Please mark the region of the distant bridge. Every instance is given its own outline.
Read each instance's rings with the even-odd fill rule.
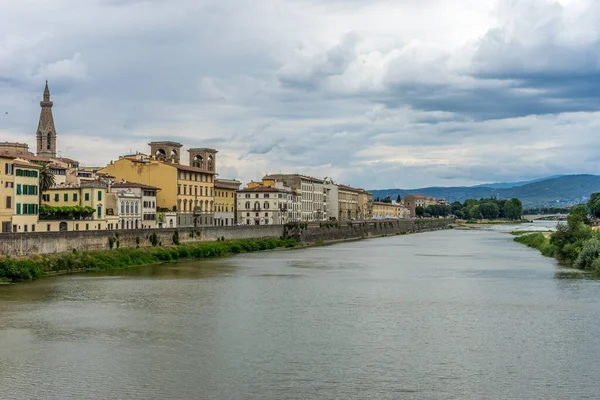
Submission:
[[[550,220],[559,221],[566,220],[568,216],[568,214],[548,214],[544,215],[523,215],[522,218],[530,221],[541,220]]]

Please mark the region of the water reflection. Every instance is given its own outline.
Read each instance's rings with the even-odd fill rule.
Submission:
[[[51,278],[28,284],[0,287],[0,397],[12,399],[198,399],[416,399],[597,398],[600,388],[595,372],[600,366],[600,348],[595,344],[600,334],[600,282],[569,277],[572,271],[558,267],[555,261],[512,241],[513,237],[500,228],[480,231],[445,231],[383,238],[307,249],[249,254],[220,259]]]

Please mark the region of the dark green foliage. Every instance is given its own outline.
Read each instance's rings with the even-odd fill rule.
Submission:
[[[85,269],[102,270],[157,263],[183,259],[199,259],[230,254],[272,249],[283,247],[295,247],[298,243],[292,239],[265,239],[263,240],[244,240],[209,242],[199,242],[183,244],[176,247],[169,247],[125,248],[112,251],[96,251],[46,255],[17,260],[9,257],[0,258],[0,279],[8,280],[14,282],[34,279],[52,271],[72,271]]]
[[[468,199],[462,204],[459,202],[453,202],[451,206],[451,213],[458,218],[475,220],[484,219],[492,220],[496,219],[521,220],[522,212],[522,205],[520,200],[516,198],[509,200],[502,200],[492,197],[493,198]]]
[[[158,243],[158,239],[156,233],[154,232],[149,236],[149,240],[152,246],[155,247],[156,247]]]
[[[44,220],[59,219],[85,218],[93,215],[95,211],[94,207],[84,206],[55,206],[41,205],[39,208],[40,219]]]
[[[594,218],[600,218],[600,192],[596,192],[591,194],[590,199],[587,204],[587,206],[590,212]]]
[[[109,244],[109,248],[112,250],[114,246],[116,239],[114,237],[110,237],[108,240]]]
[[[544,256],[548,257],[552,257],[556,256],[557,251],[557,247],[555,245],[551,244],[549,240],[545,237],[543,233],[532,233],[518,236],[514,239],[515,241],[526,245],[530,247],[538,249]]]
[[[175,231],[172,236],[173,244],[178,245],[182,244],[181,243],[180,240],[179,233],[178,231]]]
[[[141,240],[139,236],[136,236],[136,248],[140,248],[139,247]]]

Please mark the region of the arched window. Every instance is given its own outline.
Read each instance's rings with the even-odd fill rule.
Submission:
[[[123,202],[121,202],[121,214],[124,214],[125,212],[125,203]]]
[[[139,220],[136,220],[135,223],[135,229],[138,229],[138,226]]]
[[[199,208],[198,208],[201,213],[203,210],[203,203],[204,203],[201,199],[199,203]]]
[[[254,210],[259,210],[260,208],[260,204],[258,201],[254,203]]]
[[[170,157],[171,157],[171,161],[177,161],[179,157],[178,158],[178,154],[176,150],[174,148],[171,152]]]
[[[214,202],[212,200],[210,203],[210,212],[214,212],[213,211]]]
[[[166,160],[166,154],[164,149],[157,149],[156,154],[155,152],[155,157],[158,159],[162,160]]]
[[[194,203],[194,211],[198,210],[198,200],[195,200]]]
[[[268,202],[264,202],[264,207],[265,209],[269,209],[269,203]]]
[[[213,156],[209,156],[208,159],[208,170],[210,171],[214,171],[214,161]]]
[[[184,212],[187,211],[187,199],[184,199],[183,202],[183,210]]]
[[[178,200],[177,211],[181,211],[181,199]]]
[[[246,202],[245,207],[246,209],[250,209],[251,208],[251,204],[250,202]]]
[[[135,202],[135,213],[138,214],[139,212],[139,203],[137,202]]]
[[[47,150],[51,150],[51,132],[48,132],[47,137]]]
[[[173,225],[173,221],[171,218],[169,221],[169,225],[172,229]]]
[[[130,206],[129,202],[126,202],[126,214],[129,214],[130,212]]]
[[[229,212],[228,209],[228,205],[226,205],[225,208],[225,212]]]
[[[194,167],[200,168],[204,168],[204,160],[202,156],[200,155],[196,155],[193,160],[192,165]]]

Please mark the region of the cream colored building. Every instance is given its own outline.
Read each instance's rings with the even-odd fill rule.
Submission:
[[[156,187],[132,182],[122,181],[111,184],[110,190],[112,194],[116,194],[116,203],[114,212],[112,213],[118,215],[117,229],[150,229],[157,228],[157,193],[160,189]]]
[[[281,182],[277,182],[272,186],[257,185],[252,188],[248,187],[237,192],[237,220],[240,225],[274,225],[285,224],[292,221],[292,216],[295,215],[293,208],[295,195],[292,189]]]
[[[342,185],[338,185],[338,221],[349,220],[359,219],[360,210],[359,207],[359,194],[361,193],[362,189],[353,188],[348,186]]]
[[[297,192],[300,198],[300,220],[305,221],[323,221],[329,219],[328,196],[328,190],[324,180],[299,174],[273,174],[264,177],[263,180],[269,180],[283,182],[293,190]]]

